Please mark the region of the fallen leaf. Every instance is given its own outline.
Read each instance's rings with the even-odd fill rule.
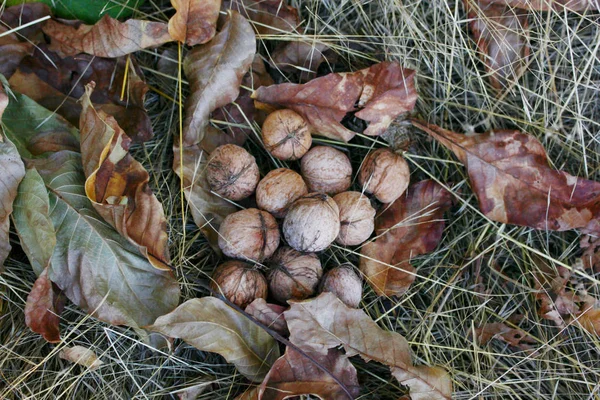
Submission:
[[[18,33],[15,35],[20,38],[26,38],[33,42],[37,42],[42,39],[42,27],[45,22],[41,21],[38,23],[31,24],[35,21],[41,20],[45,17],[51,16],[51,11],[48,5],[38,2],[15,5],[4,9],[0,16],[0,20],[4,26],[10,29],[19,28]],[[25,27],[21,26],[29,25]]]
[[[314,360],[309,360],[306,356],[288,347],[284,355],[276,361],[262,383],[259,390],[259,398],[263,400],[281,400],[300,395],[312,394],[323,400],[345,400],[357,398],[360,390],[356,370],[344,353],[336,349],[330,349],[326,355],[315,352],[308,353]],[[351,396],[335,381],[333,377],[337,378],[346,388]],[[316,365],[316,361],[330,373],[325,372]]]
[[[259,390],[259,386],[249,386],[247,390],[246,390],[241,394],[236,397],[235,400],[259,400],[258,394]]]
[[[12,76],[17,69],[22,59],[33,51],[34,47],[29,43],[25,42],[23,43],[15,41],[16,42],[0,44],[0,74],[8,78]],[[4,28],[0,27],[0,32],[1,34]]]
[[[526,32],[528,28],[528,12],[509,6],[505,6],[498,1],[474,0],[463,0],[470,19],[470,28],[487,69],[492,85],[497,89],[501,89],[511,82],[517,80],[522,73],[525,62],[530,52]]]
[[[290,341],[304,350],[310,350],[324,355],[328,354],[328,350],[342,345],[348,357],[359,355],[368,362],[375,361],[389,366],[401,384],[409,386],[412,399],[451,399],[452,385],[448,373],[439,367],[415,367],[412,362],[408,343],[404,337],[397,333],[383,330],[363,311],[345,306],[334,294],[326,292],[313,299],[301,302],[292,302],[289,310],[284,313],[290,332]],[[426,392],[428,397],[423,397]]]
[[[51,49],[60,49],[66,55],[74,55],[78,53],[85,53],[101,57],[113,58],[126,55],[144,49],[159,46],[172,40],[169,34],[167,24],[133,19],[122,22],[106,15],[94,25],[74,24],[63,21],[48,20],[43,28],[44,33],[51,38]],[[67,52],[68,47],[73,50]]]
[[[256,42],[251,26],[241,15],[231,12],[227,21],[221,30],[209,43],[195,47],[184,60],[184,70],[190,83],[191,94],[186,101],[186,113],[182,143],[176,138],[173,146],[174,158],[173,169],[183,181],[185,195],[195,222],[200,228],[214,248],[217,248],[218,228],[223,219],[236,209],[234,205],[211,192],[206,177],[205,167],[208,154],[201,148],[201,143],[209,126],[210,113],[216,109],[225,106],[237,98],[242,77],[251,65],[256,49]]]
[[[167,223],[162,205],[149,187],[149,175],[142,165],[131,156],[129,152],[131,141],[113,118],[102,111],[96,111],[90,100],[95,84],[92,82],[86,86],[86,92],[80,100],[83,108],[80,120],[81,148],[84,171],[87,178],[85,185],[86,195],[100,215],[123,236],[131,241],[150,262],[157,269],[170,270],[170,258],[168,246]]]
[[[512,328],[504,323],[487,323],[475,329],[476,339],[480,345],[486,345],[491,340],[495,338],[505,342],[513,346],[522,348],[523,349],[528,349],[530,344],[534,344],[537,342],[529,334],[521,329]]]
[[[284,336],[288,336],[289,333],[283,312],[284,312],[286,308],[282,306],[268,303],[262,298],[258,298],[246,307],[245,312],[251,315],[258,321],[269,328]]]
[[[71,347],[66,347],[62,349],[59,353],[59,357],[63,359],[80,365],[88,368],[91,370],[97,369],[99,367],[104,364],[97,356],[93,351],[89,349],[82,346],[75,346]]]
[[[251,24],[258,34],[263,35],[273,35],[294,32],[300,23],[299,17],[297,9],[287,4],[286,0],[223,0],[223,4],[222,8],[226,10],[229,9],[234,10],[253,23]]]
[[[577,323],[584,329],[593,334],[600,335],[600,308],[594,307],[587,307],[582,310],[576,317]]]
[[[415,279],[415,269],[409,262],[414,257],[433,251],[437,246],[441,238],[445,225],[443,215],[453,203],[453,195],[433,180],[425,180],[410,186],[403,196],[387,207],[384,212],[376,218],[376,240],[367,243],[361,248],[360,269],[367,281],[379,296],[398,296],[404,294]]]
[[[257,88],[252,97],[260,103],[292,109],[304,117],[316,134],[347,142],[355,136],[355,132],[343,126],[341,122],[348,113],[354,113],[359,118],[371,123],[364,132],[369,135],[381,135],[394,119],[401,114],[413,110],[417,96],[414,87],[414,71],[402,68],[397,62],[384,62],[353,73],[332,73],[312,80],[304,84],[287,83]]]
[[[192,46],[208,42],[215,34],[217,21],[221,4],[221,0],[171,0],[171,3],[177,12],[169,19],[168,30],[172,39],[186,44]]]
[[[466,167],[473,190],[479,201],[479,207],[486,217],[497,222],[531,227],[536,229],[560,231],[575,229],[580,229],[585,233],[600,232],[600,183],[573,176],[563,171],[555,170],[549,166],[546,153],[542,145],[535,137],[519,131],[505,130],[492,131],[484,134],[468,135],[461,135],[424,122],[412,121],[415,126],[425,131],[454,153]]]
[[[27,298],[24,311],[26,324],[32,331],[41,335],[47,341],[51,343],[56,343],[60,342],[60,333],[59,329],[60,315],[64,307],[65,299],[58,288],[52,283],[48,277],[48,270],[46,267],[35,282]]]
[[[259,383],[266,375],[270,367],[279,356],[279,350],[277,344],[273,338],[243,315],[227,305],[221,300],[214,297],[205,297],[188,300],[172,312],[157,319],[148,329],[158,332],[168,336],[181,339],[200,350],[218,353],[228,361],[234,364],[240,373],[250,380]]]
[[[299,72],[299,82],[306,82],[315,78],[319,67],[323,62],[329,59],[333,60],[333,56],[328,55],[329,46],[323,43],[318,42],[292,41],[277,47],[272,54],[271,60],[272,64],[282,71],[291,73],[295,72]]]

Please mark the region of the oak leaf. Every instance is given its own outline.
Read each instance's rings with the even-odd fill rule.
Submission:
[[[58,288],[51,281],[48,277],[48,268],[45,268],[35,282],[27,298],[24,311],[26,324],[32,331],[40,334],[47,341],[53,343],[61,342],[59,329],[60,315],[64,306],[65,299]]]
[[[276,342],[267,332],[253,323],[245,316],[227,305],[221,300],[214,297],[206,297],[188,300],[170,313],[159,317],[148,329],[158,332],[168,336],[181,339],[200,350],[218,353],[235,365],[239,372],[252,381],[259,382],[264,378],[270,367],[279,356],[279,350]]]
[[[169,19],[168,30],[172,39],[186,44],[190,46],[205,43],[211,39],[215,34],[217,21],[221,4],[221,0],[171,0],[171,3],[177,12]]]
[[[81,365],[90,369],[91,370],[96,369],[104,364],[91,349],[86,348],[82,346],[75,346],[71,347],[66,347],[62,349],[59,353],[59,357],[68,361]]]
[[[360,269],[367,281],[378,295],[384,296],[403,295],[415,279],[415,268],[409,263],[413,257],[433,251],[437,246],[441,238],[445,225],[443,215],[453,203],[453,195],[433,180],[425,180],[410,186],[403,196],[390,205],[376,218],[376,240],[367,243],[361,248]]]
[[[216,249],[218,227],[224,218],[236,209],[231,203],[212,193],[206,179],[206,162],[208,154],[202,149],[201,144],[209,125],[210,113],[216,109],[232,102],[238,97],[240,81],[251,65],[256,49],[256,42],[251,26],[242,16],[235,12],[230,12],[229,17],[221,30],[209,43],[195,47],[187,56],[184,62],[184,70],[189,81],[191,93],[186,102],[186,113],[182,143],[177,137],[173,146],[174,156],[173,169],[183,181],[184,193],[189,203],[193,219]]]
[[[260,103],[292,109],[304,117],[316,134],[347,142],[357,134],[340,123],[348,113],[352,113],[370,123],[364,133],[368,135],[381,135],[396,117],[413,109],[417,98],[414,83],[415,72],[401,67],[397,62],[384,62],[352,73],[332,73],[312,80],[304,84],[285,83],[260,88],[254,92],[253,98]]]
[[[54,20],[47,21],[43,28],[44,33],[51,38],[51,49],[60,49],[66,55],[74,55],[78,53],[84,53],[101,57],[113,58],[123,56],[144,49],[158,46],[173,40],[169,34],[167,24],[142,20],[130,19],[124,22],[120,22],[106,14],[100,21],[93,25],[77,24]]]
[[[425,122],[413,121],[414,125],[428,133],[446,147],[451,150],[467,169],[471,185],[478,199],[481,211],[491,220],[503,223],[532,227],[538,229],[560,231],[575,229],[580,229],[587,233],[600,233],[600,183],[573,176],[563,171],[556,170],[550,167],[546,153],[541,143],[534,137],[523,132],[511,130],[498,130],[476,135],[462,135]]]
[[[281,400],[300,395],[306,395],[311,394],[325,400],[348,400],[350,393],[352,399],[358,397],[359,389],[356,369],[343,352],[337,349],[330,349],[326,355],[315,352],[307,352],[311,359],[287,346],[285,354],[276,361],[262,383],[259,390],[259,399],[264,400]],[[330,373],[325,372],[315,365],[316,361]],[[349,393],[344,390],[333,377],[342,383]]]
[[[304,350],[310,350],[326,356],[331,348],[343,346],[348,357],[359,355],[368,362],[375,361],[389,366],[400,383],[409,386],[411,398],[416,399],[446,400],[451,398],[452,386],[448,373],[439,367],[413,366],[409,344],[403,336],[397,333],[381,329],[364,311],[347,307],[334,294],[326,292],[313,299],[302,302],[292,302],[289,310],[284,313],[290,330],[290,341]]]
[[[268,303],[263,298],[257,298],[245,308],[245,312],[251,315],[258,321],[269,328],[284,336],[288,336],[289,332],[285,321],[284,312],[286,308],[282,306]]]

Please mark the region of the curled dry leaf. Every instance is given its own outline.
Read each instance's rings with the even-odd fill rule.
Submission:
[[[59,316],[64,308],[65,299],[58,288],[51,281],[48,277],[48,270],[46,267],[35,282],[27,298],[24,312],[26,325],[34,332],[38,333],[47,341],[53,343],[60,342],[60,337],[59,324],[60,320]]]
[[[470,28],[489,74],[492,85],[497,89],[501,89],[509,83],[518,79],[522,72],[526,59],[530,54],[526,32],[528,28],[528,12],[509,6],[502,5],[502,1],[486,0],[463,0],[470,19]]]
[[[177,12],[169,19],[168,30],[172,39],[186,44],[190,46],[205,43],[211,39],[215,34],[217,21],[221,4],[221,0],[171,0],[171,3]]]
[[[398,333],[383,330],[363,311],[347,307],[333,293],[323,293],[316,298],[302,302],[292,302],[289,310],[284,313],[290,330],[290,341],[302,349],[316,352],[324,356],[332,348],[343,346],[348,357],[359,355],[367,361],[375,361],[389,366],[401,384],[409,386],[411,398],[415,399],[446,400],[451,398],[452,388],[451,380],[447,372],[438,367],[414,366],[411,359],[410,348],[405,338]]]
[[[97,368],[104,364],[97,356],[93,351],[89,349],[82,346],[74,346],[72,347],[66,347],[62,349],[59,353],[59,357],[66,360],[83,366],[88,368],[92,370]]]
[[[314,133],[339,140],[348,141],[357,133],[341,125],[341,121],[348,113],[352,113],[370,123],[364,133],[368,135],[381,135],[394,119],[401,114],[413,110],[417,96],[414,86],[414,71],[403,68],[396,62],[383,62],[353,73],[332,73],[312,80],[305,84],[284,83],[260,88],[254,92],[253,98],[260,103],[291,109],[303,116],[311,126]]]
[[[264,378],[270,367],[279,356],[279,350],[276,342],[268,333],[252,322],[245,316],[227,305],[221,300],[214,297],[206,297],[188,300],[172,312],[157,319],[148,329],[158,332],[168,336],[181,339],[200,350],[218,353],[236,366],[239,372],[252,381],[259,382]]]
[[[287,326],[284,315],[285,307],[279,305],[267,303],[263,298],[258,298],[246,307],[245,312],[253,316],[257,320],[264,325],[284,336],[288,336],[289,332]]]
[[[490,219],[502,223],[526,226],[538,229],[561,231],[573,229],[581,229],[586,233],[600,233],[600,183],[573,176],[563,171],[555,170],[549,166],[546,153],[542,145],[535,137],[519,131],[500,130],[476,135],[462,135],[425,122],[413,121],[414,125],[428,133],[453,152],[466,167],[473,190],[478,198],[481,211]]]
[[[75,24],[64,21],[51,20],[47,21],[43,28],[44,33],[51,38],[52,49],[59,49],[66,55],[74,55],[78,53],[85,53],[100,57],[114,58],[132,53],[147,48],[156,47],[173,40],[169,34],[167,24],[142,20],[130,19],[124,22],[120,22],[106,14],[100,21],[93,25]]]
[[[288,347],[284,355],[276,361],[262,383],[259,390],[259,397],[263,400],[283,400],[294,396],[311,394],[325,400],[350,400],[358,397],[360,389],[358,384],[357,373],[355,368],[344,353],[337,349],[329,349],[326,355],[316,352],[306,352],[313,360],[309,359],[304,355]],[[325,372],[316,365],[316,361],[330,373]],[[346,387],[341,387],[334,377]]]
[[[190,83],[191,94],[186,101],[186,116],[184,124],[183,142],[179,143],[176,137],[174,148],[174,161],[173,168],[183,181],[185,195],[189,203],[194,220],[215,248],[218,240],[217,231],[222,220],[236,208],[230,203],[211,193],[206,177],[206,163],[207,155],[200,145],[208,127],[211,112],[232,102],[239,95],[239,86],[243,76],[251,65],[256,49],[256,41],[251,27],[245,19],[235,12],[231,12],[221,31],[207,44],[195,47],[188,55],[184,63],[184,69]]]
[[[384,296],[403,295],[415,279],[415,270],[410,263],[411,258],[433,251],[437,246],[441,238],[445,225],[443,215],[453,203],[453,195],[433,180],[425,180],[410,186],[405,194],[393,203],[380,215],[376,219],[376,240],[370,242],[361,247],[360,269],[367,281],[378,295]]]
[[[480,345],[486,345],[491,340],[495,338],[505,342],[513,346],[523,349],[528,349],[530,344],[534,344],[537,342],[529,334],[521,329],[512,328],[504,323],[487,323],[475,329],[476,339]]]
[[[292,32],[297,28],[300,23],[298,12],[296,8],[289,6],[285,0],[223,0],[223,9],[230,9],[236,11],[252,22],[253,27],[258,34],[265,35],[281,34]]]
[[[131,140],[118,125],[114,118],[101,111],[96,111],[90,100],[95,84],[92,82],[86,86],[86,92],[81,99],[82,111],[80,120],[81,150],[84,169],[87,179],[85,183],[85,191],[97,212],[122,235],[138,247],[141,253],[146,256],[152,265],[159,269],[169,270],[170,257],[168,247],[167,223],[162,206],[149,187],[149,175],[142,165],[129,154]]]

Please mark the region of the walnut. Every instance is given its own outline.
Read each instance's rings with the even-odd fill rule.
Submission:
[[[289,245],[298,251],[309,252],[314,252],[326,249],[337,237],[340,229],[339,208],[333,199],[325,194],[321,193],[311,193],[302,197],[292,204],[289,209],[283,223],[283,230],[284,236]]]
[[[292,203],[299,198],[308,193],[307,187],[301,176],[297,173],[289,169],[284,168],[281,168],[270,171],[259,183],[256,190],[256,200],[258,207],[269,212],[277,218],[283,218],[287,212],[287,210]]]
[[[296,160],[301,158],[309,149],[312,143],[312,138],[309,127],[304,118],[292,110],[285,109],[275,111],[268,115],[262,127],[262,134],[263,142],[267,150],[275,157],[282,160]]]
[[[342,245],[351,246],[360,245],[370,237],[374,229],[374,220],[376,211],[372,206],[369,199],[360,192],[349,191],[340,193],[333,197],[339,208],[340,212],[340,231],[338,236],[336,242]]]
[[[270,271],[267,278],[270,292],[273,297],[279,302],[284,303],[288,300],[302,300],[307,298],[315,293],[323,272],[319,258],[313,253],[301,253],[289,247],[281,247],[269,261]]]
[[[371,193],[380,201],[384,203],[391,203],[400,197],[409,185],[410,177],[410,173],[408,165],[403,157],[385,148],[381,148],[371,152],[367,155],[359,172],[358,179],[365,192]]]
[[[213,279],[210,285],[212,290],[218,293],[222,293],[227,299],[238,306],[243,309],[257,298],[267,299],[268,289],[267,281],[263,274],[256,268],[249,264],[241,261],[232,260],[219,265],[215,270],[213,274]]]
[[[220,248],[224,254],[230,257],[251,260],[255,262],[261,262],[272,255],[279,246],[280,236],[277,222],[273,216],[267,212],[252,208],[236,212],[227,216],[220,226],[218,243]]]
[[[301,171],[310,192],[321,192],[331,194],[336,194],[346,190],[351,186],[352,168],[349,158],[342,152],[331,147],[325,146],[316,146],[309,151],[301,160]]]
[[[211,154],[208,160],[206,173],[208,182],[212,190],[221,196],[234,201],[238,201],[247,197],[253,193],[260,178],[259,170],[254,157],[243,148],[233,144],[227,144],[216,148]]]
[[[360,277],[354,271],[352,265],[348,264],[343,264],[330,270],[325,274],[319,286],[319,292],[330,292],[334,294],[345,304],[349,307],[356,308],[359,306],[362,296],[362,282]]]

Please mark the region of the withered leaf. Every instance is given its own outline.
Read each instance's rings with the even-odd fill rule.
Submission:
[[[40,41],[42,32],[41,29],[44,23],[42,22],[24,27],[22,26],[52,15],[49,6],[41,2],[32,2],[8,7],[4,9],[0,16],[0,20],[3,24],[5,26],[11,29],[19,28],[17,35],[20,38],[26,38],[33,42]]]
[[[93,25],[76,24],[53,20],[47,21],[43,28],[44,33],[52,39],[52,49],[60,48],[65,55],[74,55],[78,53],[85,53],[101,57],[112,58],[122,56],[147,48],[159,46],[173,40],[169,34],[167,24],[142,20],[130,19],[124,22],[120,22],[106,14],[100,21]],[[72,48],[70,54],[66,50]]]
[[[501,130],[475,135],[462,135],[425,122],[413,121],[414,125],[428,133],[453,152],[466,167],[473,190],[478,198],[481,211],[490,219],[502,223],[526,226],[538,229],[561,231],[573,229],[582,229],[585,233],[600,232],[600,183],[573,176],[563,171],[555,170],[549,166],[546,153],[542,145],[535,137],[519,131]]]
[[[410,186],[403,196],[390,205],[376,218],[376,239],[366,244],[361,248],[360,269],[367,281],[378,295],[384,296],[403,295],[415,279],[415,269],[410,263],[411,258],[433,251],[437,246],[441,238],[445,225],[443,215],[453,203],[453,195],[433,180],[425,180]]]
[[[332,73],[312,80],[304,84],[285,83],[260,88],[254,92],[253,97],[258,102],[279,107],[290,108],[302,115],[310,125],[314,133],[338,140],[349,141],[356,133],[342,125],[341,121],[348,113],[352,113],[370,123],[365,131],[366,135],[381,135],[394,119],[401,114],[413,110],[417,96],[414,86],[414,71],[402,67],[396,62],[384,62],[353,73]]]
[[[86,86],[86,92],[81,100],[83,109],[80,120],[81,148],[84,171],[86,176],[85,191],[97,212],[122,235],[138,247],[141,253],[146,256],[152,265],[159,269],[169,270],[170,257],[168,247],[167,223],[162,206],[149,187],[149,175],[142,165],[131,156],[129,152],[131,141],[113,118],[102,111],[96,111],[90,100],[94,86],[93,82]]]
[[[519,78],[524,67],[524,63],[530,52],[528,44],[526,32],[528,28],[528,12],[501,4],[501,1],[472,0],[463,0],[470,19],[470,28],[489,74],[491,83],[495,88],[500,89]]]
[[[259,390],[259,397],[263,400],[281,400],[303,394],[311,394],[325,400],[349,400],[349,396],[333,378],[334,375],[347,389],[352,399],[358,397],[359,389],[356,370],[344,353],[337,349],[330,349],[326,355],[315,352],[307,352],[313,360],[309,360],[306,356],[288,347],[284,355],[276,361],[262,383]],[[314,361],[318,362],[321,366],[327,369],[328,373],[317,367]]]
[[[46,267],[35,282],[27,298],[24,312],[26,325],[34,332],[38,333],[47,341],[53,343],[60,342],[60,337],[59,324],[60,320],[59,316],[63,309],[65,300],[59,289],[52,283],[48,277],[48,270]]]
[[[290,341],[304,350],[307,349],[324,355],[328,355],[328,350],[342,345],[348,357],[359,355],[367,361],[375,361],[389,366],[401,384],[409,386],[412,399],[450,399],[452,391],[451,380],[447,372],[438,367],[415,367],[412,362],[408,343],[404,337],[397,333],[381,329],[364,311],[347,307],[334,294],[326,292],[313,299],[301,302],[292,302],[289,310],[284,313],[290,330]],[[427,393],[427,397],[423,397],[422,393]]]
[[[59,353],[59,357],[66,360],[83,366],[88,368],[92,370],[97,368],[104,364],[91,349],[86,348],[82,346],[75,346],[71,347],[66,347],[62,349]]]
[[[215,34],[217,21],[221,4],[221,0],[171,0],[171,3],[177,12],[169,19],[168,30],[171,37],[175,40],[186,44],[190,46],[205,43],[211,39]]]
[[[181,339],[200,350],[218,353],[236,366],[239,372],[252,381],[259,382],[264,378],[270,367],[279,356],[279,350],[276,342],[268,333],[253,323],[246,317],[226,304],[221,300],[214,297],[206,297],[188,300],[172,312],[157,319],[148,329],[158,332],[168,336]]]
[[[280,34],[292,32],[297,28],[300,23],[297,9],[287,4],[286,0],[223,0],[223,9],[228,9],[235,10],[249,20],[258,34],[265,35]]]
[[[238,97],[240,81],[251,65],[256,49],[256,42],[251,26],[242,16],[235,12],[230,12],[229,18],[221,30],[209,43],[195,47],[188,55],[184,63],[184,69],[190,83],[191,94],[186,101],[186,112],[182,144],[177,137],[173,146],[174,155],[173,169],[183,181],[185,195],[189,203],[194,220],[212,244],[216,247],[218,226],[227,215],[234,211],[235,207],[224,199],[212,194],[206,179],[205,166],[207,155],[200,145],[209,126],[209,118],[211,112],[230,103]]]
[[[245,312],[252,316],[261,323],[280,334],[285,336],[289,335],[289,333],[283,312],[285,311],[285,307],[279,305],[267,303],[263,298],[258,298],[246,307]]]
[[[519,347],[523,349],[527,349],[529,344],[536,343],[534,339],[526,332],[521,329],[512,328],[504,323],[487,323],[475,329],[476,339],[480,345],[485,345],[492,339],[496,338],[516,347]]]
[[[299,78],[300,82],[306,82],[314,78],[320,65],[329,58],[333,60],[333,56],[327,56],[329,47],[323,43],[318,42],[292,41],[277,47],[272,55],[271,62],[282,71],[289,72],[299,71]]]

